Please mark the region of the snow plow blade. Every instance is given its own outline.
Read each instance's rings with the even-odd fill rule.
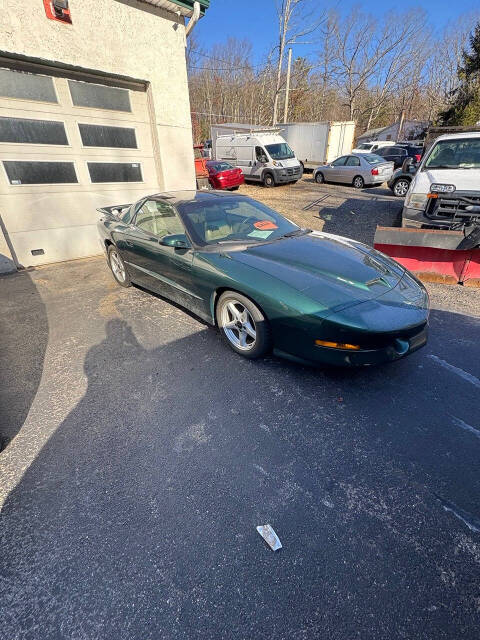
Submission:
[[[406,228],[385,227],[377,226],[374,241],[374,248],[394,259],[413,273],[421,280],[429,282],[439,282],[447,284],[461,284],[472,287],[480,287],[480,248],[466,249],[457,249],[465,237],[463,232],[459,231]]]

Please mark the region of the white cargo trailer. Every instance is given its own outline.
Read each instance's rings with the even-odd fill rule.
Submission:
[[[279,125],[282,129],[282,135],[295,152],[296,156],[306,168],[315,169],[319,164],[328,163],[340,156],[351,153],[354,139],[355,124],[352,120],[345,122],[290,123]]]
[[[331,162],[339,156],[351,153],[355,134],[355,123],[351,121],[339,122],[290,123],[277,125],[281,135],[287,142],[294,152],[296,157],[305,168],[315,169],[320,164]],[[216,136],[224,135],[235,131],[239,133],[243,131],[251,131],[257,129],[265,129],[260,125],[253,125],[242,123],[228,123],[221,125],[215,125],[211,127],[212,145],[214,147]]]

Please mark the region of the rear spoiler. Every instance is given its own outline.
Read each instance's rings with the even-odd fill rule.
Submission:
[[[107,207],[97,208],[97,212],[118,218],[124,209],[131,207],[132,203],[127,204],[115,205]]]

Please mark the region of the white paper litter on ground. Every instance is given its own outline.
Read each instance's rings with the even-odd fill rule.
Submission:
[[[267,543],[274,552],[282,548],[282,545],[277,535],[269,523],[265,525],[257,526],[256,529],[258,532]]]

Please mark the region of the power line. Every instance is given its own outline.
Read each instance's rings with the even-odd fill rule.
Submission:
[[[192,51],[191,54],[192,56],[197,55],[219,62],[226,64],[230,64],[230,61],[205,54],[199,51]],[[253,65],[250,64],[243,67],[238,67],[239,69],[248,68],[253,68],[260,67],[264,65],[264,62]]]

